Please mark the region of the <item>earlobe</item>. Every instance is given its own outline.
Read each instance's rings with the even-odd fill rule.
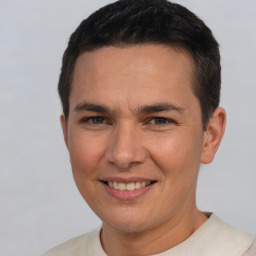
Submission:
[[[64,114],[61,114],[60,118],[63,134],[64,139],[67,149],[69,148],[68,143],[68,138],[67,125],[66,120]]]
[[[207,127],[204,133],[204,140],[203,149],[201,157],[201,163],[206,164],[207,164],[213,161],[215,154],[216,153],[221,142],[222,138],[224,134],[226,122],[226,113],[224,109],[220,107],[218,107],[214,112],[208,123]]]

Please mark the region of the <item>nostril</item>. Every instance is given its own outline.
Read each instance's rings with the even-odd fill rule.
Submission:
[[[109,139],[109,143],[105,153],[106,155],[107,161],[113,165],[115,165],[121,169],[131,168],[136,165],[143,163],[145,160],[147,155],[141,143],[140,135],[136,133],[135,128],[126,123],[126,124],[119,125],[119,127],[112,135]]]

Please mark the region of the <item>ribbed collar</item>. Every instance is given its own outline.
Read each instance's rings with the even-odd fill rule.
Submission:
[[[254,237],[247,233],[243,231],[237,229],[225,223],[213,213],[204,224],[199,227],[190,237],[180,244],[162,253],[153,256],[201,256],[199,255],[208,256],[242,256],[250,247],[254,241]],[[88,249],[89,255],[107,256],[103,250],[100,241],[100,233],[101,227],[100,227],[91,233],[88,239],[88,244],[90,244]]]

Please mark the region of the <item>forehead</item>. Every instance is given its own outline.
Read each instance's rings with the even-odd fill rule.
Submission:
[[[180,66],[180,64],[187,68],[189,73],[193,72],[193,60],[189,52],[183,48],[176,46],[172,46],[161,44],[137,44],[137,45],[117,47],[118,46],[112,46],[104,47],[90,51],[86,51],[80,54],[77,59],[75,65],[74,72],[78,71],[78,66],[86,68],[90,72],[97,69],[97,75],[99,75],[98,71],[105,71],[107,67],[110,70],[114,72],[115,64],[119,63],[118,64],[118,68],[120,69],[125,66],[127,73],[132,70],[138,72],[143,71],[143,73],[147,69],[151,71],[155,70],[155,71],[164,73],[167,71],[171,71],[170,69],[174,70],[174,66]],[[105,66],[105,69],[102,68]]]
[[[106,97],[112,97],[113,93],[120,98],[132,100],[132,99],[144,101],[147,104],[145,96],[152,101],[159,101],[160,98],[171,96],[174,100],[175,96],[180,97],[192,92],[193,74],[193,62],[191,57],[185,50],[164,45],[158,44],[151,44],[147,45],[138,45],[126,47],[105,47],[92,51],[82,53],[78,58],[75,65],[70,102],[71,106],[73,101],[77,102],[89,97],[91,100],[106,101]]]

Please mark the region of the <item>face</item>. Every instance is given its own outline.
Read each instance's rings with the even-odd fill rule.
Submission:
[[[62,115],[62,123],[65,139],[69,152],[74,178],[80,193],[93,210],[101,219],[104,225],[124,232],[138,232],[176,221],[186,212],[195,208],[195,194],[197,177],[204,150],[204,133],[202,126],[200,105],[192,90],[192,61],[188,54],[184,51],[161,45],[143,45],[124,48],[106,47],[90,52],[85,52],[78,57],[75,67],[70,102],[70,111],[68,121]]]

